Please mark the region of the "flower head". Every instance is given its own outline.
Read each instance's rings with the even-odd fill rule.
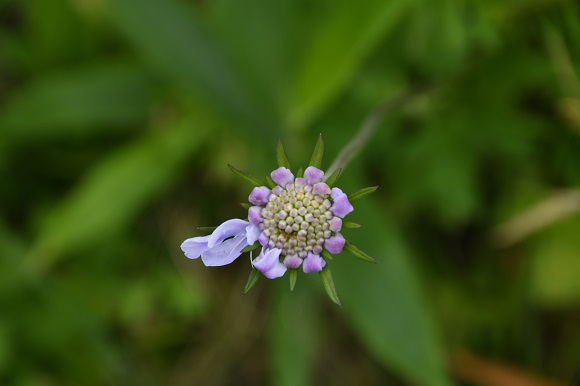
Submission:
[[[376,190],[376,187],[363,189],[349,196],[340,189],[332,186],[336,181],[340,173],[340,169],[330,175],[326,175],[320,168],[322,157],[323,142],[320,137],[309,165],[303,172],[299,171],[296,177],[293,173],[281,143],[278,144],[277,152],[279,167],[271,172],[269,178],[264,182],[229,165],[231,170],[251,183],[255,186],[249,195],[248,221],[237,219],[227,220],[215,229],[210,235],[191,238],[184,241],[181,247],[186,256],[191,259],[201,258],[205,266],[220,266],[230,264],[246,250],[262,248],[257,257],[252,260],[253,271],[246,287],[246,293],[256,281],[258,272],[270,279],[281,277],[290,269],[291,288],[295,285],[297,270],[301,265],[305,273],[320,272],[327,292],[333,301],[340,305],[327,263],[332,256],[346,250],[365,261],[375,261],[346,240],[340,232],[343,227],[360,227],[353,223],[343,222],[343,218],[354,210],[353,202]]]
[[[278,184],[272,188],[261,204],[251,207],[248,214],[251,222],[258,225],[264,249],[278,249],[286,267],[295,268],[301,265],[303,260],[311,256],[318,261],[327,241],[340,235],[342,223],[341,218],[347,213],[344,209],[345,204],[352,208],[345,194],[340,195],[340,205],[335,205],[330,195],[331,189],[326,183],[321,182],[325,173],[318,168],[310,166],[306,170],[304,174],[306,178],[296,178],[286,167],[280,167],[271,173],[272,180]],[[326,264],[311,264],[303,267],[305,272],[319,272]],[[265,191],[268,187],[257,187],[249,196],[251,202],[255,191],[260,190]],[[327,250],[333,254],[339,253],[343,247]],[[258,266],[257,269],[264,273]]]

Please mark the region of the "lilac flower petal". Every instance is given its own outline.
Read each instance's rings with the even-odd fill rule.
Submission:
[[[337,187],[333,187],[331,191],[331,196],[333,200],[341,196],[346,194],[339,188]]]
[[[325,197],[329,195],[331,191],[330,187],[325,183],[318,183],[314,184],[312,192],[314,193],[312,194],[317,194],[322,196]]]
[[[280,194],[283,190],[283,188],[278,185],[276,186],[272,189],[272,193],[276,195],[280,195]]]
[[[290,170],[284,167],[280,167],[272,172],[270,176],[271,176],[272,180],[278,184],[279,185],[284,187],[288,184],[293,182],[294,180],[294,176]]]
[[[341,230],[342,226],[342,222],[341,218],[334,216],[329,222],[329,229],[334,232],[338,232]]]
[[[201,256],[203,263],[207,266],[223,266],[232,263],[235,259],[241,255],[242,249],[249,245],[245,234],[242,234],[227,240],[218,245],[203,252]]]
[[[260,254],[254,259],[252,263],[254,267],[260,271],[263,275],[270,279],[274,279],[283,276],[287,269],[285,265],[280,262],[279,257],[282,250],[277,248],[269,249],[263,248]]]
[[[326,249],[332,254],[337,254],[341,252],[346,242],[343,236],[339,233],[337,233],[337,234],[325,240],[324,244],[325,248]]]
[[[297,268],[301,265],[302,261],[302,259],[296,255],[287,255],[284,259],[283,264],[288,268]]]
[[[301,177],[295,179],[295,186],[302,186],[302,187],[307,185],[308,184],[306,179]]]
[[[252,224],[251,224],[246,227],[246,236],[248,245],[252,245],[256,242],[258,238],[261,233],[259,226]]]
[[[320,272],[324,267],[326,264],[325,260],[321,257],[320,256],[315,254],[309,253],[306,259],[304,259],[303,266],[303,271],[306,273]]]
[[[264,233],[260,233],[260,235],[258,237],[258,241],[262,246],[266,246],[267,245],[269,241],[269,237],[267,237]]]
[[[209,248],[207,242],[211,236],[209,235],[205,236],[197,237],[187,239],[181,244],[181,248],[187,258],[192,259],[196,259],[205,251]]]
[[[209,248],[213,248],[224,240],[230,237],[235,236],[239,234],[245,230],[249,223],[243,220],[239,219],[231,219],[226,221],[216,228],[208,240],[208,244]]]
[[[334,202],[330,209],[331,212],[335,215],[342,218],[354,210],[353,206],[350,203],[346,194],[345,194],[338,188],[333,188],[331,191],[331,196]]]
[[[248,199],[252,204],[257,205],[265,205],[268,201],[269,196],[271,192],[267,187],[263,186],[259,187],[255,187],[250,194]]]
[[[324,176],[324,172],[316,167],[310,166],[304,171],[304,176],[307,180],[308,184],[313,185],[317,183],[321,182]]]
[[[249,208],[248,213],[248,219],[251,224],[256,224],[254,225],[260,224],[263,220],[261,213],[262,207],[258,206],[254,206]]]

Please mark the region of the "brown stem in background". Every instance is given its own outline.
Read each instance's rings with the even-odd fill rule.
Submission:
[[[452,353],[449,365],[451,373],[460,380],[469,382],[479,386],[566,386],[566,384],[555,380],[545,378],[525,371],[505,363],[484,358],[463,349],[457,349]]]

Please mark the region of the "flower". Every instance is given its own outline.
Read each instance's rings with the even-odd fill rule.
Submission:
[[[363,189],[349,196],[340,189],[332,186],[336,181],[341,169],[329,175],[320,169],[323,145],[320,137],[311,160],[311,165],[295,176],[292,172],[281,143],[277,144],[279,167],[271,172],[266,183],[229,165],[231,170],[251,183],[255,186],[249,195],[248,200],[252,205],[247,205],[248,213],[247,221],[235,218],[226,221],[213,230],[210,235],[190,238],[182,243],[181,248],[188,258],[195,259],[200,257],[206,266],[223,266],[231,263],[245,251],[261,248],[260,254],[252,261],[252,273],[246,287],[246,293],[255,282],[257,271],[269,279],[280,278],[290,269],[291,289],[295,284],[297,268],[301,266],[305,273],[320,272],[327,291],[332,300],[339,304],[327,263],[332,256],[340,253],[345,249],[361,259],[374,262],[374,260],[346,240],[341,233],[343,226],[360,227],[356,224],[343,222],[343,218],[355,210],[351,202],[359,199],[376,190],[376,187]]]
[[[256,205],[249,208],[248,215],[251,223],[257,225],[260,230],[259,241],[263,248],[261,254],[266,254],[271,250],[278,250],[277,254],[283,259],[283,265],[289,268],[296,268],[303,264],[304,273],[320,272],[326,264],[320,256],[325,248],[330,254],[337,254],[341,252],[345,243],[344,239],[339,232],[342,226],[342,218],[353,210],[347,196],[339,189],[330,187],[323,181],[324,171],[310,165],[304,172],[304,177],[295,178],[292,172],[287,168],[282,166],[273,171],[269,176],[277,185],[270,190],[265,186],[255,187],[249,197],[249,201]],[[271,265],[253,265],[266,276],[270,276]]]
[[[201,256],[203,263],[207,266],[222,266],[232,263],[235,259],[241,255],[243,249],[256,242],[259,234],[259,227],[241,219],[232,219],[223,223],[215,229],[211,235],[199,237],[190,238],[184,241],[180,246],[187,258],[196,259]]]

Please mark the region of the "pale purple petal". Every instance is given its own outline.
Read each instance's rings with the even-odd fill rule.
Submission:
[[[313,254],[309,253],[306,259],[304,259],[303,266],[303,271],[306,273],[320,272],[324,267],[326,263],[324,259],[318,255]]]
[[[310,166],[304,171],[304,176],[307,180],[308,184],[313,185],[317,183],[321,182],[324,176],[324,172],[316,167]]]
[[[326,250],[332,254],[337,254],[341,252],[345,244],[345,240],[343,236],[339,233],[337,233],[337,234],[325,240],[324,245]]]
[[[252,204],[257,205],[265,205],[268,201],[269,196],[271,192],[267,187],[263,186],[259,187],[255,187],[250,194],[248,199]]]
[[[271,176],[272,180],[279,185],[284,187],[288,184],[294,182],[294,176],[290,170],[284,167],[280,167],[272,172],[270,176]]]
[[[269,237],[267,237],[262,231],[258,237],[258,241],[262,246],[266,246],[267,245],[269,241]]]
[[[277,185],[272,189],[272,193],[276,195],[280,195],[280,194],[284,189],[278,185]]]
[[[254,206],[249,208],[248,213],[248,219],[251,224],[256,224],[254,225],[260,224],[263,220],[261,213],[262,207],[258,206]]]
[[[335,215],[342,218],[354,210],[353,206],[350,203],[346,194],[345,194],[338,188],[333,188],[331,192],[331,196],[334,202],[330,209],[331,212]]]
[[[296,255],[287,255],[284,259],[283,264],[288,268],[297,268],[301,265],[302,261],[302,259]]]
[[[342,222],[341,218],[334,216],[329,222],[329,229],[334,232],[338,232],[341,230],[342,226]]]
[[[185,255],[190,259],[197,259],[205,250],[209,249],[207,241],[210,239],[210,235],[205,236],[197,237],[187,239],[181,244],[181,248]]]
[[[329,195],[331,191],[330,187],[325,183],[315,183],[313,187],[312,193],[315,194],[321,195],[321,196],[325,197]]]
[[[295,186],[302,186],[302,187],[307,185],[307,180],[304,178],[300,177],[295,179]]]
[[[261,232],[259,226],[252,224],[246,227],[246,236],[248,245],[253,245],[257,240]]]
[[[249,224],[249,222],[239,219],[231,219],[226,221],[216,228],[208,240],[208,247],[212,248],[226,239],[230,237],[235,236],[243,232]]]
[[[252,263],[254,267],[260,271],[263,275],[270,279],[274,279],[283,276],[287,269],[285,265],[280,262],[279,257],[282,250],[277,248],[269,249],[263,248],[260,254],[254,259]]]
[[[245,234],[241,234],[233,238],[231,238],[203,252],[201,256],[203,263],[207,266],[223,266],[232,263],[235,259],[241,255],[242,249],[249,245]]]
[[[337,187],[333,187],[331,191],[331,197],[334,199],[339,198],[337,197],[341,196],[346,194],[339,188]]]

